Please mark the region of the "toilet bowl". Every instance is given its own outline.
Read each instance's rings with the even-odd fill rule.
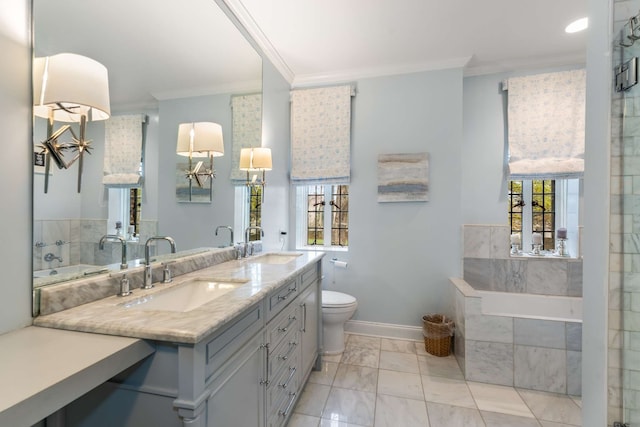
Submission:
[[[357,307],[357,302],[356,298],[350,295],[338,292],[322,290],[323,336],[324,354],[338,354],[343,352],[345,347],[344,342],[344,323],[352,317]]]

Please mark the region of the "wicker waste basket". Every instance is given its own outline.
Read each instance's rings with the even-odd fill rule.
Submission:
[[[454,334],[454,322],[450,319],[440,314],[428,314],[423,317],[423,333],[425,345],[425,350],[430,354],[441,357],[450,355],[452,338]]]

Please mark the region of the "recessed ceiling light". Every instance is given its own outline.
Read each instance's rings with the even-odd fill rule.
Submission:
[[[565,28],[565,32],[569,33],[573,33],[585,30],[588,26],[588,19],[589,18],[586,17],[579,19],[571,23]]]

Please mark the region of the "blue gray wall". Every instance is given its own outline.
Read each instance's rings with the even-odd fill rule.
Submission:
[[[234,225],[234,187],[229,180],[231,168],[238,166],[232,164],[232,146],[230,94],[206,96],[160,101],[159,112],[158,148],[146,151],[157,158],[157,216],[160,234],[169,235],[175,238],[179,249],[223,245],[228,241],[228,234],[214,236],[217,225]],[[279,249],[278,230],[287,230],[288,224],[289,109],[289,85],[266,59],[263,66],[263,145],[272,148],[273,170],[266,175],[267,184],[263,209],[264,244],[266,249]],[[217,178],[213,182],[213,201],[209,204],[178,203],[175,194],[176,143],[178,124],[192,121],[213,121],[222,124],[225,149],[225,155],[214,160]],[[242,241],[244,237],[235,235],[235,241]],[[144,217],[149,218],[147,211],[143,210]]]
[[[326,288],[345,292],[355,296],[360,303],[354,319],[404,325],[420,325],[424,313],[448,311],[449,277],[460,276],[462,210],[461,205],[462,118],[463,102],[461,68],[411,74],[365,79],[356,82],[357,92],[353,104],[352,135],[352,177],[350,187],[350,244],[348,253],[339,252],[325,257]],[[377,162],[379,154],[428,152],[430,156],[429,187],[429,201],[408,203],[377,203]],[[335,271],[327,261],[333,256],[349,262],[348,269]]]
[[[0,334],[28,325],[31,321],[31,229],[32,225],[31,194],[32,175],[30,165],[32,153],[31,142],[31,88],[30,19],[29,0],[5,0],[0,11],[0,51],[3,57],[0,67],[0,125],[2,129],[3,164],[0,168],[0,199],[2,203],[0,217],[3,224],[3,239],[0,248]]]
[[[159,188],[157,200],[159,234],[172,236],[175,240],[179,250],[214,246],[214,232],[217,225],[233,225],[234,199],[233,187],[228,183],[231,165],[231,118],[230,95],[225,94],[161,101],[159,106],[158,173],[157,183]],[[222,124],[225,149],[225,155],[214,159],[214,166],[217,178],[213,182],[213,203],[178,203],[175,192],[176,184],[176,146],[179,123],[211,121]]]

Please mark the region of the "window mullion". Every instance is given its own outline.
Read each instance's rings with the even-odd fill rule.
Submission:
[[[332,247],[332,227],[333,221],[331,200],[332,200],[332,185],[324,185],[323,188],[325,204],[324,207],[324,246]]]
[[[522,208],[522,248],[523,252],[529,252],[532,247],[532,204],[533,200],[532,195],[532,180],[523,180],[522,184],[523,200],[526,202]]]

